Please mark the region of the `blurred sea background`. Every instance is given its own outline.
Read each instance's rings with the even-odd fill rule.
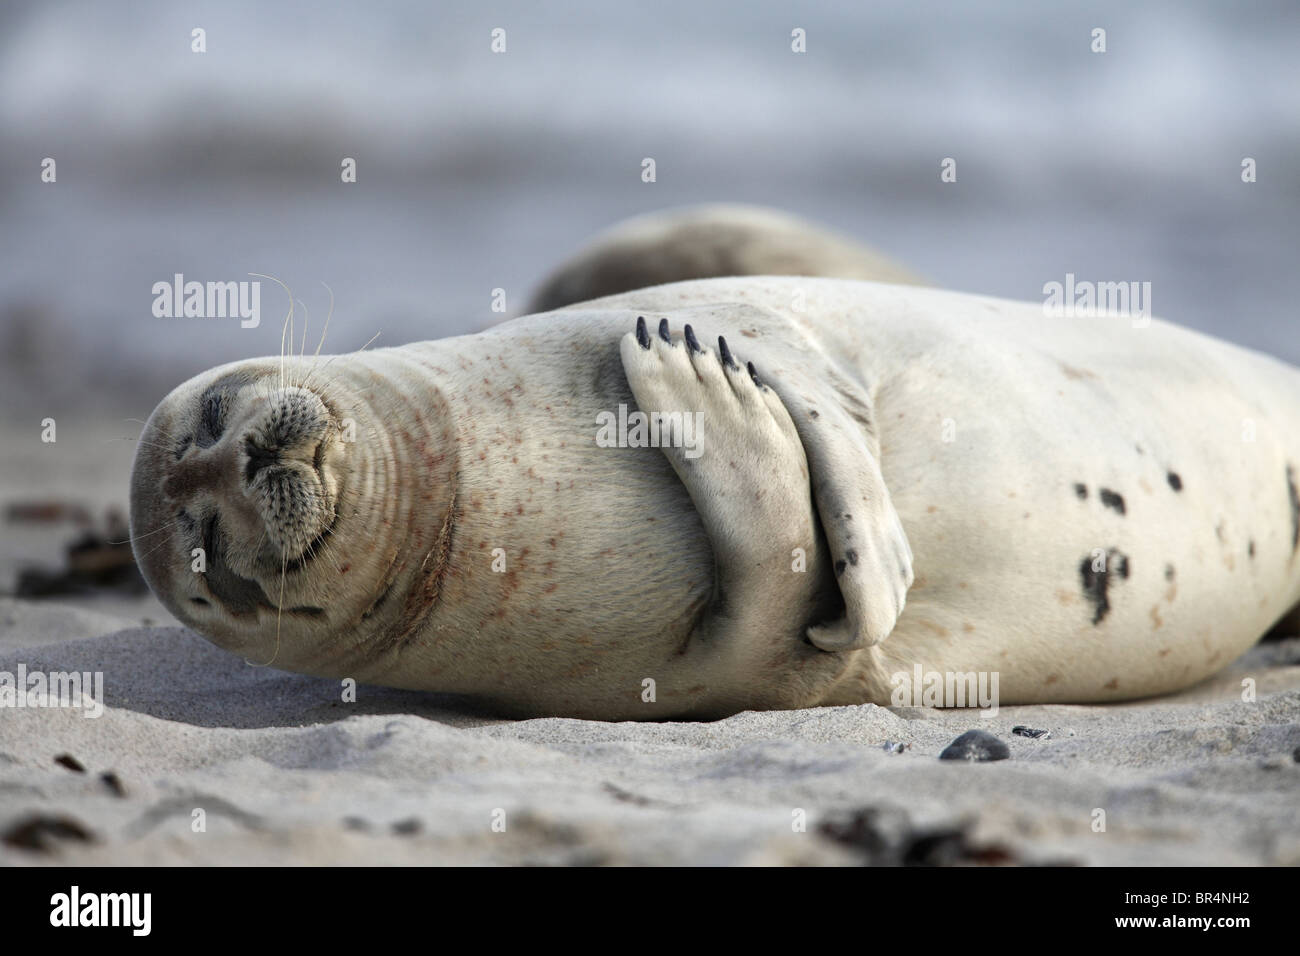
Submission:
[[[599,230],[629,215],[708,200],[774,205],[851,234],[945,287],[1034,301],[1049,280],[1150,281],[1155,314],[1300,363],[1300,55],[1300,5],[1290,0],[1250,2],[933,2],[805,3],[674,0],[638,5],[598,2],[375,3],[50,1],[0,4],[0,306],[1,496],[84,492],[121,502],[138,424],[173,385],[219,362],[279,352],[284,293],[264,280],[261,327],[243,330],[234,319],[155,318],[151,286],[178,273],[201,282],[279,276],[309,313],[309,351],[325,317],[329,284],[337,299],[325,352],[354,350],[379,332],[378,346],[475,331],[495,322],[491,290],[503,287],[513,315],[542,276]],[[58,446],[39,443],[40,420],[58,417]],[[939,181],[942,158],[957,159],[957,183]],[[340,182],[342,158],[357,159],[358,182]],[[1242,158],[1257,160],[1258,183],[1241,182]],[[40,181],[43,158],[57,160],[57,183]],[[656,160],[657,182],[641,182],[643,158]],[[191,52],[193,28],[206,30],[206,53]],[[1093,28],[1106,30],[1106,53],[1091,52]],[[491,52],[493,29],[505,29],[506,53]],[[806,31],[806,53],[791,52],[793,29]]]
[[[0,9],[0,324],[7,414],[29,416],[83,406],[88,394],[147,413],[168,387],[218,362],[278,351],[284,293],[265,281],[262,326],[246,331],[229,319],[155,319],[151,286],[178,273],[200,281],[244,280],[251,271],[283,278],[320,329],[331,285],[338,300],[326,350],[350,350],[382,331],[376,346],[473,331],[495,321],[490,290],[501,286],[514,313],[540,277],[598,230],[630,214],[705,200],[764,203],[818,220],[870,243],[945,287],[1037,300],[1047,280],[1151,280],[1156,314],[1300,362],[1300,268],[1300,6],[1293,2],[920,2],[791,4],[774,2],[518,3],[84,2],[6,3]],[[342,157],[358,160],[358,183],[340,182]],[[958,182],[940,183],[941,158],[957,159]],[[41,183],[40,161],[56,158],[58,183]],[[1257,159],[1259,182],[1241,182],[1240,161]],[[1090,52],[1092,28],[1107,30],[1107,53]],[[192,28],[206,30],[207,53],[190,52]],[[656,159],[657,182],[641,182],[642,158]],[[491,53],[491,30],[506,30],[506,53]],[[807,53],[791,52],[793,28],[806,30]]]

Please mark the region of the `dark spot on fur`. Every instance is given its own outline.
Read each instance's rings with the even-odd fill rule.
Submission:
[[[1087,500],[1088,493],[1086,485],[1081,483],[1076,483],[1074,486],[1075,493],[1080,500]]]
[[[1111,609],[1108,591],[1110,573],[1115,573],[1122,579],[1129,578],[1129,564],[1127,556],[1114,549],[1109,549],[1105,554],[1104,571],[1094,570],[1094,556],[1086,555],[1079,567],[1081,578],[1083,595],[1094,605],[1093,625],[1099,625]]]
[[[818,412],[814,409],[809,409],[809,414],[812,419],[818,419],[820,416]]]
[[[1167,473],[1167,480],[1170,487],[1177,492],[1181,492],[1183,486],[1181,478],[1177,473],[1171,471]]]
[[[837,576],[842,575],[846,569],[847,565],[845,560],[840,560],[835,563],[835,572]]]
[[[849,563],[850,564],[856,566],[858,562],[858,556],[856,551],[851,549],[847,551],[845,556]]]
[[[1250,539],[1248,546],[1248,553],[1249,557],[1253,559],[1256,553],[1256,547],[1255,543],[1253,539]]]
[[[1165,566],[1164,576],[1167,581],[1173,581],[1176,573],[1174,566],[1170,563]]]
[[[1121,515],[1126,514],[1126,509],[1123,497],[1119,494],[1109,489],[1103,488],[1099,491],[1100,499],[1103,505],[1114,510]]]

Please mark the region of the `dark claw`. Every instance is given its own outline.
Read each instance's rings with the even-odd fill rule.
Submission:
[[[658,335],[665,343],[672,344],[672,342],[669,330],[669,324],[667,319],[663,317],[660,321],[658,328]]]
[[[726,342],[724,337],[719,336],[718,340],[720,356],[724,364],[733,370],[739,371],[739,367],[732,355]]]
[[[762,388],[763,384],[758,377],[755,367],[752,361],[747,363],[747,370],[752,380],[756,387]]]
[[[639,345],[644,349],[649,350],[651,345],[644,317],[639,316],[637,320],[636,331],[636,338]]]
[[[684,328],[684,337],[689,350],[694,353],[702,352],[702,349],[691,326],[688,323]]]

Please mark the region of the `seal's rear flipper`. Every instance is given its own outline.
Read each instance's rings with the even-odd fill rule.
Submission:
[[[812,488],[821,524],[829,544],[835,576],[845,602],[846,613],[843,619],[808,629],[809,640],[825,651],[851,650],[876,644],[888,637],[904,607],[906,594],[913,580],[912,553],[904,530],[892,503],[881,472],[871,404],[864,388],[828,365],[813,381],[785,375],[774,376],[771,385],[784,402],[803,444],[810,469]]]

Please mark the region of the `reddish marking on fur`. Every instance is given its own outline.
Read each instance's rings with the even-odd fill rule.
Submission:
[[[439,601],[444,580],[448,572],[456,514],[455,492],[453,493],[435,544],[422,562],[418,573],[419,577],[407,595],[395,635],[387,644],[388,649],[399,647],[407,643],[413,636]]]
[[[1066,377],[1072,380],[1093,379],[1097,378],[1096,374],[1086,369],[1079,369],[1064,363],[1060,363],[1061,370]]]
[[[927,629],[941,637],[945,638],[950,637],[950,632],[945,628],[927,619],[917,619],[915,623]]]
[[[1119,685],[1118,677],[1113,678],[1104,685],[1104,689],[1111,690],[1117,690]]]

